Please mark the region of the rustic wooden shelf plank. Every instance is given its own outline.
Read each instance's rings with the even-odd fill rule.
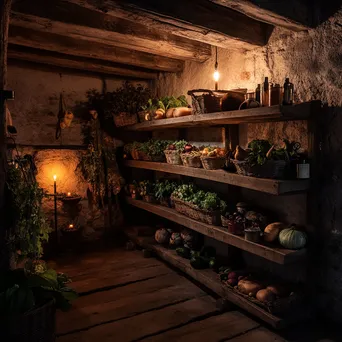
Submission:
[[[203,126],[246,123],[291,120],[302,120],[309,119],[312,113],[320,109],[320,101],[313,101],[291,106],[275,106],[254,108],[243,110],[238,110],[197,115],[193,115],[175,118],[164,119],[144,122],[133,125],[127,127],[128,130],[139,131],[149,131],[159,129],[177,128]]]
[[[214,292],[255,316],[258,317],[275,328],[280,329],[284,328],[288,323],[287,321],[279,317],[275,316],[264,310],[255,304],[240,296],[222,284],[215,273],[211,270],[197,270],[191,267],[189,261],[177,255],[175,251],[170,250],[155,243],[153,238],[143,237],[138,236],[136,230],[133,228],[125,229],[125,233],[132,241],[145,248],[152,249],[159,257],[176,267]]]
[[[210,180],[223,183],[254,190],[274,195],[288,194],[294,192],[300,192],[307,191],[310,186],[310,180],[277,180],[260,178],[243,176],[222,170],[209,170],[182,166],[156,162],[151,162],[132,160],[126,160],[124,163],[125,166],[135,168],[146,169],[181,175]]]
[[[134,206],[165,218],[196,231],[214,239],[231,245],[279,264],[287,264],[305,260],[306,256],[306,249],[302,249],[297,251],[274,247],[263,244],[254,243],[246,240],[242,237],[228,233],[225,228],[206,224],[187,217],[177,212],[176,210],[158,205],[149,203],[139,200],[135,200],[129,197],[126,198],[128,203]]]

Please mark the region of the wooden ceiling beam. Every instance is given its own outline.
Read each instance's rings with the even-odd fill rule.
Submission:
[[[211,49],[210,45],[188,39],[175,36],[167,32],[162,32],[153,28],[138,23],[134,23],[120,18],[116,18],[93,11],[87,10],[86,14],[79,13],[75,13],[75,23],[71,22],[63,22],[63,17],[57,17],[58,12],[53,13],[56,18],[52,19],[24,13],[12,12],[11,17],[11,26],[14,26],[57,34],[66,36],[76,39],[85,39],[90,42],[102,43],[111,46],[123,48],[182,60],[190,60],[202,62],[208,59],[211,55]],[[82,21],[83,25],[77,23],[77,18],[83,14]],[[89,12],[94,12],[98,17],[94,23],[94,14]],[[87,27],[87,18],[92,18],[89,22]]]
[[[154,70],[170,72],[179,72],[183,70],[184,66],[184,61],[151,54],[143,52],[130,50],[125,48],[110,46],[105,44],[83,39],[77,39],[65,36],[54,34],[44,31],[38,31],[18,26],[11,24],[9,32],[9,41],[13,44],[50,51],[58,52],[69,55],[96,59]]]
[[[239,12],[244,14],[249,17],[275,26],[283,27],[290,30],[295,31],[301,31],[309,29],[308,25],[301,23],[282,15],[276,13],[275,11],[280,3],[289,8],[294,8],[300,6],[302,9],[297,12],[307,12],[307,7],[305,11],[305,9],[298,1],[292,6],[288,6],[288,2],[281,2],[269,1],[269,5],[268,7],[274,9],[272,11],[264,7],[267,6],[267,1],[259,1],[260,3],[258,5],[258,1],[240,0],[209,0],[214,3]]]
[[[157,30],[169,32],[179,37],[186,37],[194,40],[229,49],[235,48],[244,49],[251,49],[257,46],[262,46],[266,44],[274,26],[257,21],[240,13],[227,8],[222,7],[205,0],[186,1],[182,0],[164,1],[144,1],[144,5],[138,6],[134,5],[142,1],[88,0],[66,0],[66,2],[72,3],[116,17],[134,22],[138,22]]]
[[[139,79],[156,79],[159,74],[155,72],[132,69],[124,66],[120,66],[107,62],[99,61],[91,59],[68,56],[56,53],[33,49],[18,48],[10,45],[8,52],[8,59],[11,61],[16,60],[28,62],[63,68],[100,74],[121,76]]]

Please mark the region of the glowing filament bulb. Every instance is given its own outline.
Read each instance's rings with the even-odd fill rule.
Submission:
[[[216,69],[213,75],[214,81],[217,82],[218,82],[220,77],[220,74]]]

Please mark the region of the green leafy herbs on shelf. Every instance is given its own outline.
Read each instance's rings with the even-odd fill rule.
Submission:
[[[157,182],[156,183],[154,187],[155,191],[155,196],[158,201],[163,200],[169,198],[173,192],[178,186],[179,185],[175,182],[173,182],[166,180],[165,181],[161,181]]]
[[[187,144],[188,146],[188,142],[184,140],[179,140],[181,141],[177,141],[171,142],[167,148],[167,150],[174,151],[178,151],[179,153],[183,152],[184,149]]]
[[[71,301],[78,297],[77,293],[67,285],[72,281],[67,275],[62,273],[57,273],[53,268],[48,268],[44,261],[40,260],[30,261],[25,264],[25,268],[5,271],[0,276],[0,316],[4,317],[14,315],[18,315],[23,314],[44,304],[50,300],[54,300],[57,308],[66,311],[71,307]]]
[[[168,140],[154,140],[152,139],[148,141],[140,144],[140,146],[138,146],[138,150],[152,157],[153,156],[162,156],[164,155],[164,151],[171,142]]]
[[[8,173],[7,186],[9,191],[10,199],[10,210],[7,214],[10,222],[10,228],[7,235],[7,243],[11,254],[21,258],[31,257],[40,258],[43,253],[43,245],[48,239],[51,229],[42,211],[42,201],[45,194],[33,177],[19,163],[19,167],[9,166]]]

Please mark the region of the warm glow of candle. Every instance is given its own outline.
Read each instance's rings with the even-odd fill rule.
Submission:
[[[71,195],[70,191],[69,193],[68,191],[67,196],[70,197]]]
[[[69,229],[73,229],[74,227],[74,225],[73,224],[69,224]]]
[[[56,181],[57,177],[55,174],[53,177],[54,181]]]

